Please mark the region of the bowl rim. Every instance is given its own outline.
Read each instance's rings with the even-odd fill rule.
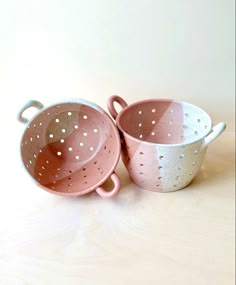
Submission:
[[[121,151],[120,136],[117,128],[114,122],[106,111],[101,107],[95,103],[81,98],[69,98],[67,99],[63,99],[45,106],[41,109],[34,115],[32,117],[29,121],[25,123],[25,129],[21,137],[20,144],[21,161],[32,180],[41,188],[48,192],[58,195],[63,196],[80,196],[95,190],[108,180],[114,171],[117,166],[120,159]],[[113,140],[115,141],[117,146],[116,150],[116,154],[113,158],[113,162],[112,165],[104,176],[97,183],[86,189],[82,191],[70,192],[62,192],[51,189],[44,185],[40,184],[40,182],[31,175],[28,170],[24,163],[23,159],[22,150],[22,143],[25,133],[33,121],[44,112],[49,109],[57,106],[61,104],[75,104],[84,105],[96,110],[104,116],[112,129],[114,134]]]
[[[134,141],[140,144],[151,145],[149,146],[170,147],[183,147],[194,144],[200,141],[201,141],[212,132],[212,128],[213,126],[211,118],[208,113],[201,108],[193,104],[183,101],[168,99],[158,99],[152,98],[154,99],[147,99],[139,101],[132,103],[121,110],[117,116],[116,121],[118,129],[121,131],[124,136],[124,137],[128,137],[129,139]],[[169,143],[171,144],[163,143],[158,143],[142,140],[133,136],[126,132],[122,126],[121,125],[120,121],[122,117],[126,112],[130,111],[131,108],[148,103],[153,103],[151,102],[155,103],[159,102],[160,103],[165,103],[167,102],[180,104],[186,106],[197,109],[201,112],[204,113],[207,118],[209,122],[208,127],[205,132],[205,134],[201,136],[197,139],[184,143]]]

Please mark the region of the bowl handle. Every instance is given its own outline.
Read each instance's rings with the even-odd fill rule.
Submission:
[[[225,130],[226,126],[227,125],[223,122],[219,123],[213,127],[211,132],[205,137],[203,143],[201,147],[201,149],[204,149],[206,147],[212,142],[219,136],[220,136],[223,131]]]
[[[103,198],[113,198],[119,193],[121,185],[119,177],[115,174],[117,173],[113,173],[111,176],[111,180],[113,181],[114,185],[113,189],[110,191],[105,191],[102,187],[98,187],[96,190],[97,194]]]
[[[28,120],[27,118],[23,116],[23,113],[28,109],[32,107],[34,107],[40,110],[41,109],[45,106],[44,105],[38,101],[34,100],[30,100],[25,106],[23,106],[19,112],[18,116],[18,120],[23,123],[27,123],[29,122],[29,118]]]
[[[125,100],[121,98],[121,97],[117,95],[112,95],[114,96],[111,96],[108,100],[107,106],[110,113],[113,118],[116,119],[117,115],[118,115],[118,113],[115,108],[114,103],[118,103],[122,108],[122,109],[128,106],[128,105],[125,101]]]

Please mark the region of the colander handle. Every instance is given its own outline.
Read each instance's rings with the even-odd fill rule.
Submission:
[[[103,198],[112,198],[114,197],[119,193],[121,185],[119,177],[115,174],[117,173],[113,173],[111,176],[111,180],[113,181],[114,185],[113,189],[110,191],[105,191],[102,187],[98,187],[96,190],[96,191],[98,194],[99,195]]]
[[[114,96],[111,96],[108,100],[107,106],[110,113],[113,118],[116,119],[116,118],[118,114],[118,113],[115,108],[114,103],[118,103],[122,108],[122,109],[128,106],[128,105],[125,101],[124,99],[117,95],[112,95]]]
[[[223,122],[219,123],[215,126],[213,127],[211,132],[204,138],[204,141],[202,145],[201,149],[203,149],[216,139],[217,137],[221,135],[221,133],[225,130],[226,126],[227,125]]]
[[[28,119],[23,115],[26,110],[32,107],[39,109],[39,110],[43,108],[44,106],[43,104],[38,101],[34,100],[30,100],[25,106],[23,106],[19,112],[18,116],[18,120],[23,123],[25,123],[29,122],[29,119]]]

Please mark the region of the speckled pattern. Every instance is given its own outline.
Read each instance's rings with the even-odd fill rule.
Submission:
[[[139,186],[146,189],[159,192],[167,192],[179,190],[187,186],[196,175],[200,168],[204,159],[208,144],[219,136],[225,128],[225,124],[221,123],[212,129],[212,123],[208,114],[196,106],[187,103],[170,100],[166,100],[152,99],[139,102],[128,106],[126,102],[119,96],[111,96],[108,102],[108,109],[115,120],[120,131],[122,146],[122,158],[132,180]],[[115,102],[121,105],[123,109],[118,115],[114,106]]]

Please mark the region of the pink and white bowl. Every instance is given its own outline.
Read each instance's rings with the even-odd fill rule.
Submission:
[[[120,180],[114,171],[119,160],[120,156],[120,140],[118,130],[109,115],[101,108],[95,104],[81,99],[73,99],[63,102],[59,102],[51,106],[45,107],[39,102],[33,100],[27,103],[20,111],[18,117],[20,122],[28,124],[21,140],[21,155],[23,163],[28,173],[41,188],[51,193],[64,196],[78,196],[83,195],[94,190],[102,197],[109,198],[115,197],[120,191]],[[32,107],[38,109],[38,114],[30,121],[25,117],[26,111]],[[110,178],[114,185],[112,191],[106,191],[102,188],[102,184]]]
[[[207,113],[198,107],[188,103],[171,100],[153,99],[142,101],[129,105],[119,96],[114,95],[109,98],[108,103],[109,112],[116,121],[120,134],[122,149],[122,159],[133,182],[139,186],[146,189],[158,192],[169,192],[179,190],[189,185],[198,172],[202,164],[209,144],[217,138],[224,130],[226,125],[222,122],[213,127],[211,119]],[[119,104],[122,109],[119,114],[115,108],[115,103]]]

